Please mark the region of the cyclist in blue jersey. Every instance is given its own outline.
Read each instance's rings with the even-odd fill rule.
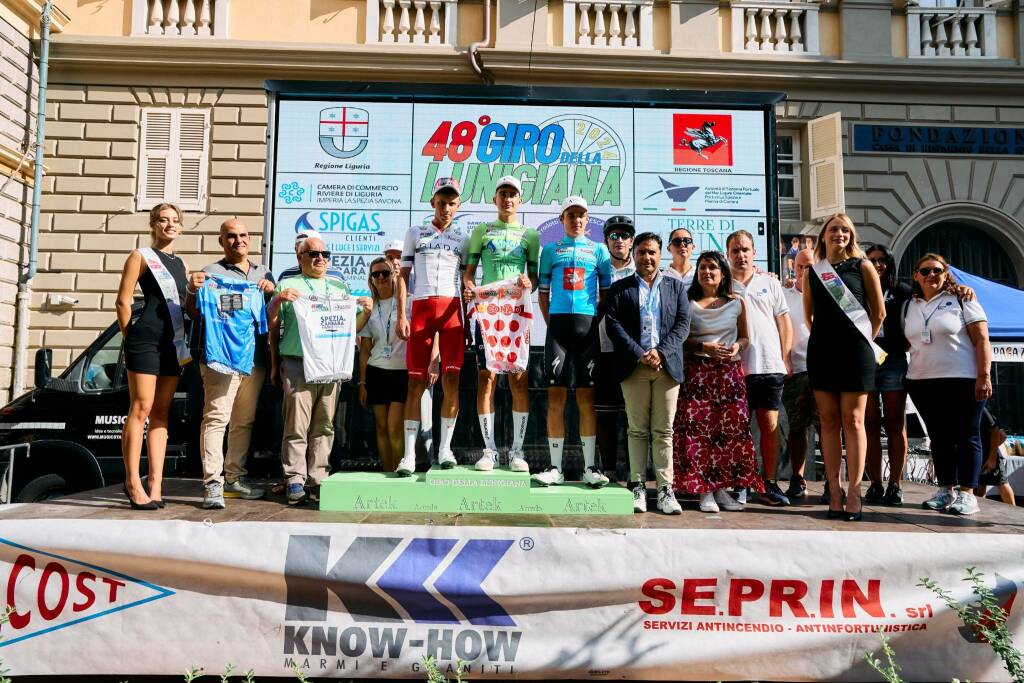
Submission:
[[[584,457],[583,482],[598,489],[610,481],[595,463],[596,439],[596,422],[593,391],[597,358],[599,353],[598,312],[601,297],[610,286],[612,277],[612,263],[607,247],[586,237],[585,232],[589,217],[587,203],[582,197],[570,196],[562,204],[560,217],[566,234],[560,240],[544,247],[539,266],[539,302],[547,327],[545,350],[545,371],[549,383],[547,425],[551,465],[533,478],[543,486],[563,484],[562,463],[565,430],[564,413],[567,391],[575,376],[575,390],[579,413],[579,425]]]

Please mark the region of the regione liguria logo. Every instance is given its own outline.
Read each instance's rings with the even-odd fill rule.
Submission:
[[[319,139],[322,149],[331,156],[344,159],[354,157],[362,153],[368,144],[369,122],[368,112],[364,109],[346,106],[341,106],[323,109],[320,113],[319,128]]]
[[[673,163],[678,166],[708,166],[729,167],[733,165],[732,136],[732,116],[727,114],[699,114],[673,114]]]
[[[497,539],[471,539],[463,543],[456,539],[434,538],[356,537],[336,561],[330,561],[331,540],[329,536],[291,535],[289,540],[285,564],[287,592],[286,621],[322,622],[327,620],[329,592],[335,594],[355,623],[411,621],[422,624],[456,624],[467,622],[475,626],[516,627],[515,622],[500,604],[485,592],[482,584],[505,555],[513,541]]]
[[[5,539],[0,540],[0,590],[11,611],[8,622],[0,631],[0,648],[120,612],[174,595],[172,591],[117,571],[52,553],[34,549]]]

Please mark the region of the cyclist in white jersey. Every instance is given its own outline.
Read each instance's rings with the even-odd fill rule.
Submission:
[[[444,468],[454,467],[456,461],[451,449],[451,440],[458,412],[458,387],[465,346],[460,288],[460,269],[470,233],[452,223],[460,204],[460,184],[456,178],[439,178],[435,184],[431,204],[436,214],[430,224],[410,228],[405,237],[398,297],[398,332],[400,337],[408,340],[406,349],[409,378],[409,391],[405,405],[405,427],[404,454],[396,471],[399,475],[408,476],[415,472],[415,443],[420,424],[420,399],[427,385],[427,376],[434,337],[438,336],[444,397],[441,412],[441,441],[438,453],[438,463]],[[415,276],[411,311],[407,315],[406,300],[409,295],[409,282],[412,272]]]

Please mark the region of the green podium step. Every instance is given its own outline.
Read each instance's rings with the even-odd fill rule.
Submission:
[[[447,470],[436,467],[409,477],[400,477],[390,472],[349,472],[332,474],[321,485],[320,509],[326,511],[349,512],[412,512],[490,514],[601,515],[632,515],[632,494],[622,486],[614,485],[595,490],[577,482],[562,486],[542,487],[531,481],[529,474],[499,470],[480,472],[469,466],[458,466]]]

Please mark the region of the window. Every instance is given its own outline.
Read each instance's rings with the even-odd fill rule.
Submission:
[[[185,210],[200,211],[204,209],[209,160],[209,110],[194,108],[148,108],[142,110],[138,179],[137,210],[144,211],[161,202],[173,202]]]
[[[87,392],[106,391],[121,388],[125,383],[125,379],[123,367],[120,361],[122,341],[122,334],[118,330],[92,353],[84,367],[81,377],[81,385],[83,390]]]
[[[779,216],[781,220],[801,220],[801,207],[800,140],[798,132],[783,131],[778,133],[776,141],[777,151],[778,196]]]

